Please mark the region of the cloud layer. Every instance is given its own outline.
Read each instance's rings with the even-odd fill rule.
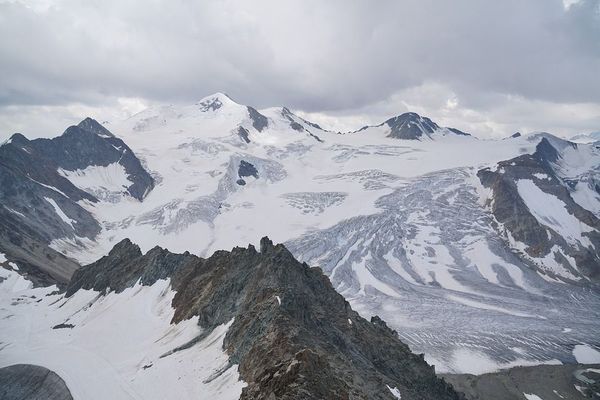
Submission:
[[[123,102],[190,102],[216,91],[225,91],[241,103],[263,106],[286,105],[342,127],[357,123],[360,116],[369,119],[397,114],[407,108],[482,131],[487,136],[518,127],[563,131],[600,129],[600,0],[582,0],[566,4],[559,0],[459,0],[451,2],[428,0],[381,1],[335,0],[328,1],[304,0],[269,1],[217,0],[194,1],[68,0],[0,1],[0,120],[0,130],[23,126],[26,114],[43,115],[49,111],[88,109],[115,115],[123,111]],[[557,119],[571,117],[570,124]]]

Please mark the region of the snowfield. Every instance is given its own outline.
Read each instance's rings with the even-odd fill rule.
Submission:
[[[159,281],[151,287],[137,285],[119,294],[111,293],[105,296],[95,291],[81,290],[68,299],[56,293],[56,287],[34,288],[17,273],[0,269],[0,338],[1,348],[0,367],[21,363],[39,365],[54,371],[64,380],[75,399],[197,399],[200,393],[208,399],[238,399],[244,384],[239,378],[236,365],[232,365],[220,374],[216,372],[228,366],[228,356],[223,352],[222,343],[229,324],[217,328],[207,338],[187,349],[168,354],[174,349],[197,337],[201,331],[195,320],[188,320],[175,325],[170,324],[173,312],[171,301],[174,294],[167,281]]]
[[[82,170],[78,170],[70,171],[59,168],[59,173],[63,176],[68,179],[77,187],[89,193],[102,200],[110,202],[116,202],[126,191],[129,186],[133,183],[129,178],[123,166],[118,163],[113,163],[106,166],[90,166]]]

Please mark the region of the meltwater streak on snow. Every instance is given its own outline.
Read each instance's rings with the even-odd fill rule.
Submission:
[[[526,179],[521,179],[517,181],[517,186],[519,194],[526,204],[530,211],[540,223],[550,228],[566,239],[566,241],[572,244],[578,243],[587,247],[592,245],[589,239],[583,236],[582,233],[593,231],[593,229],[582,222],[573,215],[569,213],[564,204],[560,199],[553,195],[543,192],[532,180]]]
[[[119,294],[111,293],[105,296],[90,290],[81,290],[68,299],[53,293],[57,287],[35,288],[21,285],[22,276],[0,268],[0,341],[3,345],[0,350],[0,367],[21,363],[28,363],[43,366],[57,373],[66,383],[75,399],[157,399],[172,398],[185,399],[208,398],[222,400],[238,398],[244,385],[239,379],[237,366],[233,365],[218,377],[214,378],[214,372],[228,365],[228,357],[222,350],[223,339],[232,321],[215,329],[207,338],[192,347],[161,358],[166,353],[196,337],[201,331],[194,318],[175,325],[169,323],[174,311],[170,306],[174,293],[165,279],[149,287],[137,285]],[[62,323],[75,325],[71,328],[52,329]]]

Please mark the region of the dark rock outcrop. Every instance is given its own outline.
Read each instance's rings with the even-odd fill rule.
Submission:
[[[404,399],[457,399],[462,398],[449,385],[435,375],[434,369],[425,362],[422,355],[415,355],[381,319],[375,317],[369,322],[358,315],[344,298],[334,290],[328,279],[319,268],[312,268],[297,261],[283,245],[275,245],[267,238],[262,238],[259,252],[252,246],[217,252],[206,260],[187,255],[174,255],[158,248],[142,255],[137,247],[127,240],[118,244],[108,256],[78,271],[67,291],[68,296],[81,287],[104,291],[110,289],[121,290],[139,279],[145,284],[151,284],[157,276],[171,276],[171,283],[176,293],[172,304],[175,310],[172,323],[195,317],[204,329],[202,336],[188,345],[193,345],[211,332],[217,326],[233,321],[224,340],[224,346],[232,364],[238,364],[241,377],[248,385],[243,389],[241,399],[394,399],[390,388],[398,388]],[[161,255],[161,259],[175,261],[157,263],[155,253]]]
[[[247,144],[251,142],[249,136],[249,131],[245,128],[241,126],[239,126],[238,129],[238,136]]]
[[[390,129],[389,137],[401,139],[408,139],[413,140],[418,139],[424,135],[430,135],[440,127],[428,118],[422,117],[415,113],[405,113],[401,115],[390,119],[384,122]]]
[[[25,364],[18,364],[6,367],[0,369],[0,399],[7,400],[71,400],[73,399],[69,390],[62,378],[52,371],[40,366]]]
[[[308,129],[313,129],[321,131],[326,131],[318,125],[306,120],[294,114],[287,108],[283,107],[281,111],[282,117],[289,121],[290,128],[298,132],[303,132],[307,134],[318,142],[323,143],[324,141],[318,136]]]
[[[84,169],[89,166],[107,166],[113,163],[118,163],[124,167],[129,179],[132,183],[126,190],[131,196],[141,201],[154,186],[153,178],[144,168],[139,160],[128,146],[96,121],[91,118],[87,118],[77,125],[69,127],[61,136],[51,139],[37,139],[29,142],[30,146],[35,149],[46,158],[54,161],[58,167],[71,171],[79,169]]]
[[[127,288],[133,286],[139,279],[143,285],[151,285],[158,280],[168,278],[174,275],[175,271],[187,263],[199,261],[199,258],[189,253],[179,254],[172,253],[159,247],[155,247],[143,255],[140,248],[128,239],[124,239],[113,247],[108,255],[87,266],[75,271],[66,291],[66,295],[70,296],[81,288],[102,291],[112,290],[120,293]]]
[[[248,113],[251,120],[252,120],[252,124],[255,129],[260,132],[268,126],[268,119],[254,108],[249,106],[247,106]]]

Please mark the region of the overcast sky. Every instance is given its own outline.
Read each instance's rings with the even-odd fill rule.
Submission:
[[[600,130],[600,0],[414,0],[376,1],[328,0],[220,1],[164,0],[0,0],[0,140],[19,130],[29,137],[53,136],[88,115],[100,120],[121,119],[154,103],[190,103],[216,91],[226,92],[239,103],[263,107],[286,105],[312,120],[334,130],[350,130],[411,110],[426,115],[442,125],[451,126],[485,137],[501,137],[517,131],[545,130],[565,136]]]

